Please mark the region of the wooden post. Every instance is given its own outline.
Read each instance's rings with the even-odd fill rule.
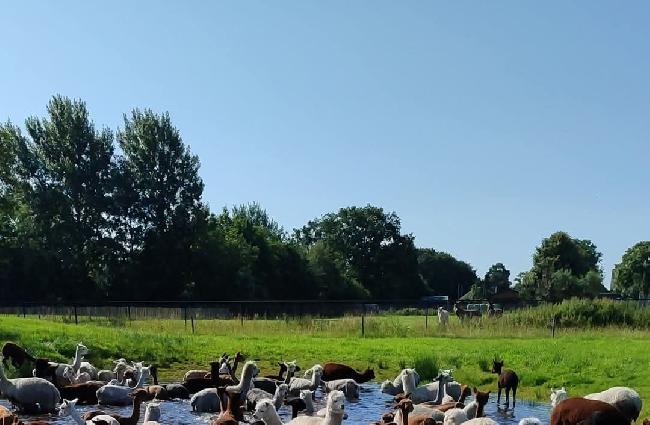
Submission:
[[[77,306],[75,303],[74,308],[74,310],[75,324],[78,325],[78,317],[77,310]]]
[[[556,322],[556,318],[554,315],[552,322],[552,338],[556,337],[555,336]]]
[[[185,329],[187,329],[187,321],[188,315],[187,306],[185,306],[184,309],[184,317]]]
[[[240,323],[243,328],[244,320],[244,314],[243,316],[244,310],[243,303],[240,303]]]
[[[26,317],[26,307],[24,303],[22,306],[23,319],[24,318]]]
[[[365,306],[364,304],[362,311],[361,325],[362,337],[365,337]]]
[[[192,313],[191,318],[191,325],[193,335],[195,333],[194,320],[194,316]]]
[[[128,319],[130,322],[131,318],[131,310],[130,306],[127,306],[127,311]]]
[[[428,307],[426,307],[425,310],[425,329],[428,329]]]

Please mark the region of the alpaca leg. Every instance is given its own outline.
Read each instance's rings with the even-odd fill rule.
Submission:
[[[516,400],[516,393],[517,387],[513,387],[512,391],[513,393],[513,409],[515,408]]]
[[[505,390],[506,398],[506,406],[505,404],[506,410],[507,410],[509,406],[509,402],[510,388],[508,387],[507,386]]]
[[[501,405],[500,404],[500,401],[502,389],[503,388],[499,387],[498,390],[497,406]]]

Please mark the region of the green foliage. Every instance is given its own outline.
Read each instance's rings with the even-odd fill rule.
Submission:
[[[620,263],[615,266],[613,273],[612,288],[623,295],[636,298],[640,296],[645,297],[650,297],[650,241],[643,241],[637,243],[626,251],[623,256]]]
[[[449,295],[451,299],[455,299],[465,294],[474,284],[478,283],[478,278],[475,271],[468,263],[458,260],[448,253],[436,251],[432,249],[418,249],[418,271],[422,277],[434,294],[443,295]]]
[[[414,360],[413,366],[417,371],[420,377],[423,382],[431,381],[438,376],[440,368],[439,366],[437,357],[429,355],[418,355]]]

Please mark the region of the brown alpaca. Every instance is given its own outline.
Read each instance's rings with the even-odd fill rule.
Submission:
[[[375,378],[374,371],[371,369],[367,369],[361,373],[358,372],[351,367],[343,364],[333,363],[326,363],[323,367],[323,371],[322,380],[327,381],[342,379],[352,379],[359,383],[365,383]]]
[[[14,425],[23,424],[19,420],[17,416],[10,412],[6,407],[2,406],[0,406],[0,425]]]
[[[442,412],[445,412],[454,408],[462,408],[465,406],[464,403],[460,402],[449,402],[441,404],[435,404],[435,402],[425,402],[418,405],[420,405],[432,408],[438,410]]]
[[[98,403],[97,394],[96,395],[97,390],[106,384],[101,381],[88,381],[88,382],[61,387],[59,387],[59,391],[63,399],[71,400],[78,399],[77,404],[82,405],[93,405]]]
[[[502,389],[505,389],[506,399],[506,410],[509,406],[509,394],[512,389],[513,401],[512,407],[515,408],[516,400],[516,393],[519,381],[516,373],[510,369],[503,369],[504,361],[499,361],[495,358],[493,362],[492,373],[498,374],[498,390],[497,405],[499,407]]]
[[[8,366],[7,362],[10,358],[12,365],[16,368],[20,368],[26,360],[33,362],[36,360],[34,357],[27,353],[25,349],[16,344],[12,342],[6,342],[2,348],[3,363],[6,369]]]
[[[151,385],[144,388],[148,395],[147,400],[157,399],[158,400],[170,400],[171,398],[166,388],[160,385]]]
[[[430,417],[426,415],[422,415],[408,416],[414,409],[412,401],[409,399],[403,399],[397,404],[396,408],[400,410],[402,419],[402,424],[398,425],[436,425],[436,422]]]
[[[488,403],[489,399],[489,392],[483,392],[479,391],[475,386],[473,389],[473,393],[478,406],[476,417],[484,417],[484,406]],[[514,409],[514,403],[513,406]]]
[[[601,401],[575,397],[561,401],[553,410],[551,416],[551,425],[629,425],[631,421],[611,405]]]
[[[280,369],[277,375],[265,375],[264,378],[272,379],[274,380],[281,381],[288,384],[292,376],[288,376],[284,374],[286,374],[288,370],[287,366],[285,362],[279,362],[277,363]],[[300,367],[296,365],[294,373],[300,371]]]
[[[140,388],[130,393],[129,396],[133,397],[133,409],[131,415],[127,417],[114,414],[109,415],[118,421],[122,425],[135,425],[138,423],[140,416],[140,409],[142,402],[146,400],[148,394],[145,389]],[[93,412],[88,412],[83,415],[83,419],[87,421],[98,415],[106,415],[107,413],[100,411],[91,411]]]
[[[222,387],[217,389],[221,405],[221,411],[217,418],[212,421],[212,425],[239,425],[239,420],[243,420],[243,413],[241,407],[242,400],[240,393],[228,393],[227,405],[224,402],[224,398],[225,388]]]

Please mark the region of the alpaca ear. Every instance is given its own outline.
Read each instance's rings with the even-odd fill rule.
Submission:
[[[474,394],[477,394],[478,392],[478,391],[477,387],[473,387],[473,389],[472,389]]]

